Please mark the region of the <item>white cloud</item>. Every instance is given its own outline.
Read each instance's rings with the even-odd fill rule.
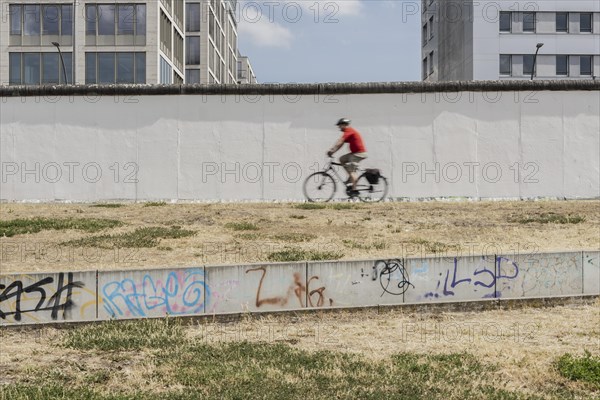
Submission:
[[[312,17],[317,13],[317,4],[318,6],[318,12],[323,15],[334,19],[337,16],[354,15],[358,15],[362,10],[363,5],[361,0],[340,0],[336,1],[328,0],[312,0],[308,1],[304,0],[284,0],[283,3],[295,3],[300,5],[305,10],[309,12]]]
[[[259,18],[254,22],[246,21],[242,19],[238,27],[238,33],[248,38],[254,45],[262,47],[279,47],[290,48],[293,37],[290,30],[275,22],[269,22],[269,20],[265,18]]]

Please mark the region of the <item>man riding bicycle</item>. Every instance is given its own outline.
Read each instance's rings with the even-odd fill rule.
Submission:
[[[351,184],[353,194],[359,194],[356,190],[357,176],[356,177],[357,164],[361,161],[367,158],[366,147],[365,147],[360,133],[351,127],[350,126],[350,120],[342,117],[336,124],[343,133],[341,137],[326,154],[330,157],[342,147],[344,143],[348,143],[350,148],[350,153],[341,156],[339,160],[350,176],[346,184]]]

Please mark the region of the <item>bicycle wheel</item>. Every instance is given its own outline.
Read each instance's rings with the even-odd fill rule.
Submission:
[[[303,190],[304,190],[304,194],[308,201],[313,202],[327,202],[332,199],[336,191],[336,184],[332,176],[331,176],[325,172],[317,172],[308,176],[304,183]]]
[[[359,193],[358,196],[362,202],[379,202],[385,199],[388,191],[388,183],[385,177],[381,176],[376,184],[371,184],[368,180],[364,172],[358,179],[356,187]]]

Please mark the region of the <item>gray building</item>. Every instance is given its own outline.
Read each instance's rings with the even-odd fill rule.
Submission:
[[[531,74],[540,79],[591,79],[600,74],[600,1],[565,1],[543,0],[535,2],[525,1],[497,1],[491,2],[423,0],[421,17],[422,47],[421,61],[422,81],[530,79]],[[538,42],[543,44],[535,56]]]
[[[235,17],[236,1],[212,0],[197,1],[173,0],[101,2],[90,0],[70,1],[0,0],[3,22],[0,26],[0,84],[18,85],[62,84],[66,82],[72,84],[132,84],[237,83],[237,31]],[[63,55],[64,70],[59,56],[58,47]]]

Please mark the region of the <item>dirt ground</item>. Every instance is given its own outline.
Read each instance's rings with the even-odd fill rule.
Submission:
[[[380,204],[338,203],[323,209],[300,209],[297,204],[171,204],[149,207],[139,204],[126,204],[118,208],[105,208],[79,204],[0,204],[0,220],[37,217],[56,218],[102,218],[120,220],[124,226],[93,233],[76,230],[48,231],[0,238],[0,273],[108,269],[125,269],[246,263],[267,261],[271,254],[290,249],[336,254],[341,259],[412,257],[436,254],[450,255],[531,253],[540,251],[600,249],[600,200],[582,201],[455,202],[384,203]],[[131,232],[139,227],[163,227],[176,226],[197,232],[191,237],[175,239],[162,239],[159,245],[151,248],[102,249],[59,245],[65,241],[97,235]],[[545,223],[543,218],[548,216],[583,217],[585,221],[577,223]],[[236,230],[230,223],[252,224],[255,230]]]

